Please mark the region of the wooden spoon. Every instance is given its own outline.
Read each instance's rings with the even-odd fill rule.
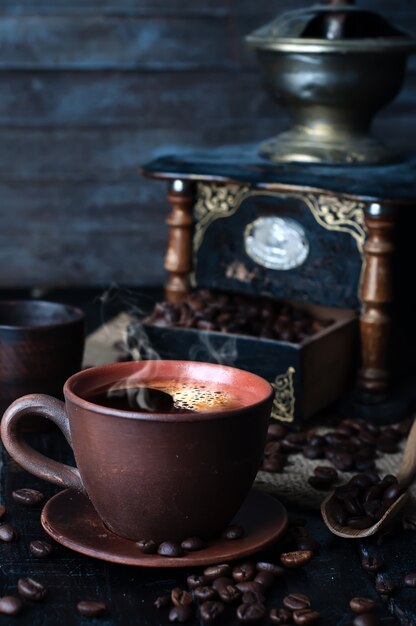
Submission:
[[[409,498],[407,491],[393,503],[378,522],[372,526],[362,530],[358,530],[339,525],[333,518],[331,511],[331,506],[334,500],[334,493],[328,496],[321,505],[321,513],[324,521],[331,532],[338,536],[349,539],[364,538],[374,534],[390,524],[394,517],[403,509]],[[411,485],[416,473],[416,420],[412,427],[408,437],[401,466],[397,477],[400,484],[406,489]]]

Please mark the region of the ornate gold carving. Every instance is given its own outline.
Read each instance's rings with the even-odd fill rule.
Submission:
[[[191,284],[195,285],[195,275],[197,260],[197,253],[202,243],[206,230],[216,219],[228,217],[235,213],[249,189],[247,185],[226,184],[222,185],[216,184],[203,183],[199,182],[197,186],[196,202],[194,208],[194,214],[196,221],[193,240],[193,247],[194,253],[193,266],[194,270],[191,279]]]
[[[349,233],[355,240],[360,254],[363,255],[363,249],[366,237],[365,220],[365,203],[334,196],[308,194],[302,198],[310,209],[316,220],[319,224],[328,230]]]
[[[272,385],[275,390],[275,396],[273,404],[271,416],[274,419],[285,422],[293,422],[294,418],[295,404],[295,399],[294,386],[293,382],[295,371],[294,367],[289,367],[286,374],[278,375]]]

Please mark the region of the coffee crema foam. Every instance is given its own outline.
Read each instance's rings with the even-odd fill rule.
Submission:
[[[173,399],[174,407],[179,410],[185,410],[199,412],[215,409],[224,410],[229,410],[241,407],[242,403],[238,401],[236,396],[225,391],[218,390],[214,385],[206,385],[196,381],[194,382],[190,381],[185,383],[180,381],[167,381],[155,382],[145,383],[149,387],[163,391],[171,395]]]

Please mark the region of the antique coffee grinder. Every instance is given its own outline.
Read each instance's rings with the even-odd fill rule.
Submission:
[[[340,398],[353,414],[381,422],[401,418],[412,400],[415,369],[412,357],[416,344],[412,312],[408,303],[408,269],[415,223],[413,206],[416,199],[416,157],[400,158],[369,133],[373,116],[398,94],[404,78],[407,55],[416,49],[416,41],[378,15],[339,0],[286,14],[247,37],[249,45],[256,50],[267,89],[293,115],[293,128],[260,146],[232,146],[159,158],[143,168],[144,175],[168,181],[171,213],[168,218],[169,236],[165,265],[167,270],[166,299],[172,303],[182,303],[191,289],[209,288],[223,292],[284,299],[324,319],[331,319],[333,324],[297,344],[272,339],[236,336],[231,364],[263,375],[275,385],[276,395],[273,417],[294,426]],[[215,331],[147,325],[145,329],[154,347],[164,358],[189,358],[189,348],[202,342],[215,350],[200,353],[200,360],[209,360],[231,336]],[[142,328],[131,328],[131,339],[138,344]]]

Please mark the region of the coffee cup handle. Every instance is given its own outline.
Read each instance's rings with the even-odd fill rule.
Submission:
[[[64,403],[50,396],[39,394],[31,394],[22,397],[11,404],[4,414],[1,424],[1,438],[4,446],[10,455],[16,462],[30,473],[49,482],[85,493],[85,489],[78,468],[61,463],[47,457],[29,446],[25,440],[20,428],[22,419],[28,415],[32,416],[37,415],[50,420],[61,430],[68,443],[72,448],[70,427]]]

